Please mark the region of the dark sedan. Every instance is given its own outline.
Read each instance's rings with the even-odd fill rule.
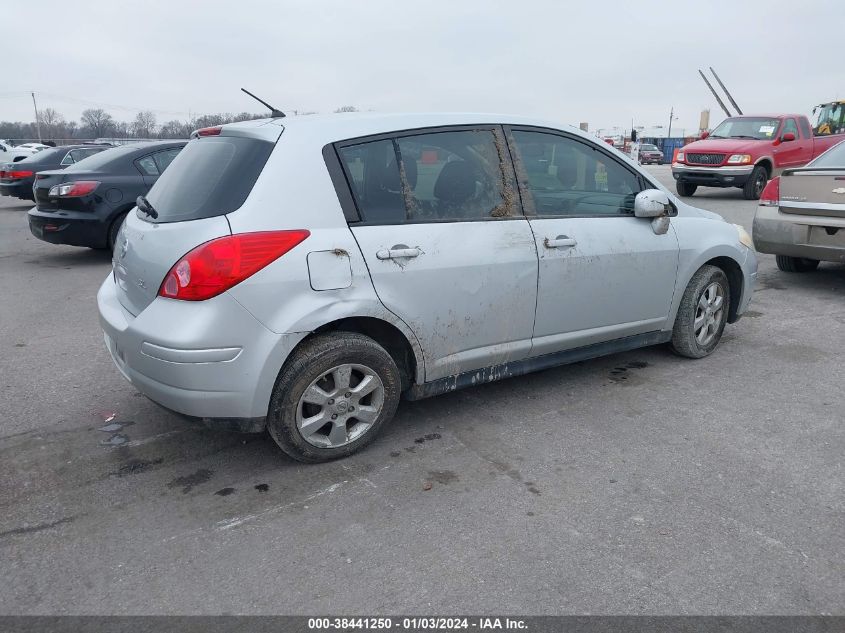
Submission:
[[[134,144],[110,149],[82,161],[62,171],[46,171],[37,174],[34,187],[36,207],[28,212],[30,230],[37,238],[51,243],[111,249],[124,218],[135,205],[136,198],[147,193],[151,187],[188,141],[160,141]]]
[[[44,150],[17,162],[0,164],[0,195],[10,196],[28,200],[35,200],[32,191],[36,173],[41,171],[63,169],[76,163],[88,157],[108,149],[110,145],[101,145],[87,144],[66,146]]]

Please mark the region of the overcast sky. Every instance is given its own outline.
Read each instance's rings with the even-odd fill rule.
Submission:
[[[25,0],[3,3],[0,36],[4,70],[0,84],[0,120],[33,120],[32,103],[26,91],[35,90],[40,108],[52,107],[68,118],[77,118],[85,107],[102,107],[119,119],[132,119],[137,109],[155,110],[159,122],[196,113],[264,111],[238,90],[243,85],[282,109],[329,112],[344,104],[379,111],[494,111],[541,116],[575,124],[588,120],[591,130],[616,126],[668,124],[670,106],[679,118],[672,126],[697,130],[700,109],[711,108],[711,126],[721,120],[721,111],[696,71],[713,65],[745,112],[795,111],[809,114],[814,104],[845,95],[845,68],[841,47],[845,5],[841,0],[780,2],[749,0],[666,1],[634,0],[524,0],[505,2],[490,0],[223,1],[149,0],[130,2],[111,0]]]

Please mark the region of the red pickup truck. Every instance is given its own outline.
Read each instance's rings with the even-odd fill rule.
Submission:
[[[711,132],[702,134],[702,139],[691,143],[679,150],[672,165],[672,171],[678,194],[683,197],[692,196],[699,186],[741,188],[746,199],[753,200],[759,198],[768,180],[785,169],[800,167],[839,142],[845,140],[845,134],[839,133],[820,135],[811,126],[806,116],[795,114],[740,116],[727,118]]]

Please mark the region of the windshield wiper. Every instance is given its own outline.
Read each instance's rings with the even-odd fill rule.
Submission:
[[[706,138],[727,138],[727,137],[720,135],[711,134]]]
[[[137,207],[140,211],[154,219],[158,219],[158,213],[149,202],[143,195],[142,195],[137,197],[136,202]]]
[[[748,135],[733,135],[729,138],[747,139],[756,140],[761,140],[757,137]]]

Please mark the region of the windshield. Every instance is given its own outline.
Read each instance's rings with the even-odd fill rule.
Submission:
[[[146,197],[158,214],[157,218],[143,217],[146,221],[159,222],[175,222],[207,218],[227,214],[239,208],[246,200],[274,147],[274,143],[253,138],[219,136],[202,138],[190,141],[154,185]]]
[[[815,136],[821,136],[845,133],[845,103],[838,102],[825,104],[818,109],[815,123],[813,129]]]
[[[813,161],[808,164],[807,167],[838,167],[845,168],[845,142],[841,142],[822,154]]]
[[[743,117],[739,118],[729,118],[725,120],[715,128],[709,136],[712,138],[740,138],[758,140],[769,140],[773,139],[780,125],[780,120],[776,118],[750,117]]]

